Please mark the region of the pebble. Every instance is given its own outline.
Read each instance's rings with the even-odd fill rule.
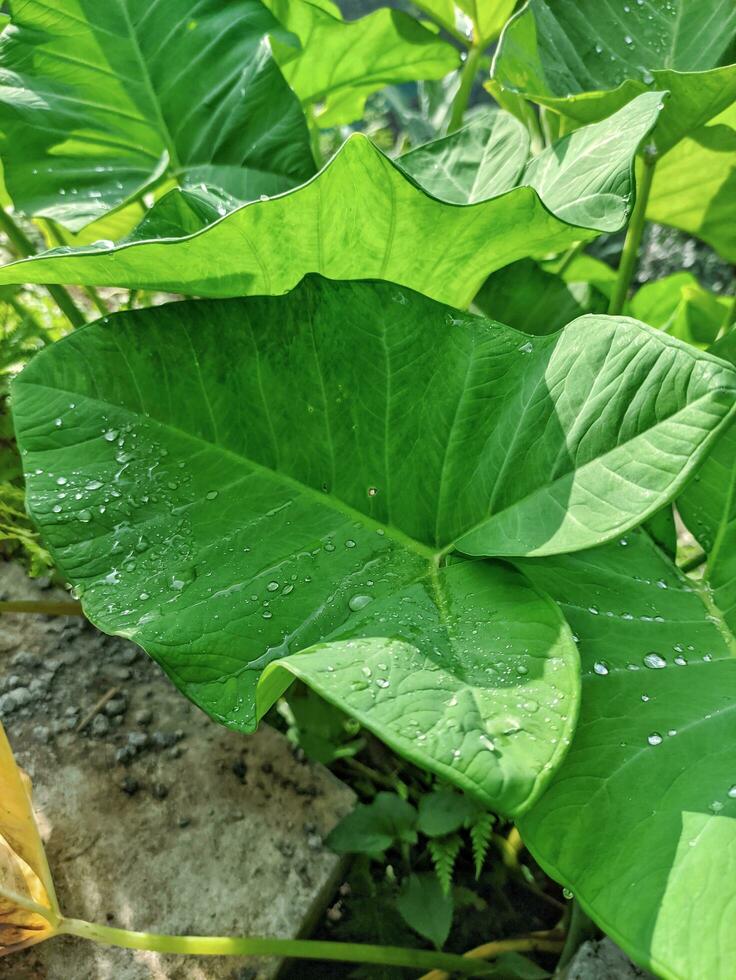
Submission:
[[[110,717],[114,717],[119,715],[123,715],[127,709],[127,698],[124,696],[119,696],[108,701],[104,708],[105,714]]]
[[[122,790],[126,795],[131,796],[135,795],[139,791],[140,787],[138,780],[130,776],[126,776],[122,781],[120,785]]]
[[[151,709],[143,709],[135,713],[135,723],[143,727],[147,726],[153,721],[153,715]]]
[[[101,714],[97,714],[92,721],[90,725],[90,729],[92,736],[100,738],[106,736],[109,732],[110,728],[110,724],[107,718]]]
[[[19,667],[23,667],[30,670],[37,668],[40,664],[39,658],[27,651],[20,651],[11,658],[10,662],[11,666]]]

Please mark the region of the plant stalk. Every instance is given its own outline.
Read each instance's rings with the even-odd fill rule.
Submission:
[[[449,133],[456,131],[462,125],[464,114],[467,108],[478,68],[478,63],[482,53],[481,47],[474,43],[468,51],[466,59],[461,70],[460,86],[454,99],[448,129]]]
[[[17,601],[0,601],[0,613],[17,613],[24,614],[31,613],[62,616],[83,616],[82,605],[78,602],[19,600]]]
[[[644,152],[643,157],[643,169],[637,192],[636,201],[627,232],[616,281],[614,286],[608,311],[610,315],[619,315],[624,307],[639,254],[645,221],[646,210],[657,158]]]
[[[464,954],[467,959],[489,959],[513,952],[517,953],[534,952],[559,953],[563,947],[563,940],[540,936],[532,935],[515,939],[494,941],[475,948]],[[450,980],[451,974],[443,970],[434,970],[422,976],[419,980]]]
[[[577,950],[584,942],[595,934],[596,928],[593,922],[583,910],[577,900],[573,898],[570,904],[570,915],[565,942],[557,966],[555,977],[571,961]]]
[[[25,233],[4,208],[0,207],[0,228],[7,236],[9,241],[18,255],[26,258],[36,254],[36,249]],[[78,327],[86,323],[86,318],[82,311],[78,308],[71,296],[63,286],[57,285],[45,285],[48,291],[73,327]]]
[[[251,937],[240,938],[166,935],[131,931],[71,918],[62,918],[57,933],[73,935],[96,943],[130,949],[182,955],[272,956],[396,966],[419,970],[440,969],[466,975],[481,975],[489,971],[486,965],[459,955],[417,949],[326,941]]]

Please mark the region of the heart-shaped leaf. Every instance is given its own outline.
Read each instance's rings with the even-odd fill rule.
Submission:
[[[246,200],[283,191],[305,180],[315,171],[302,109],[271,55],[269,34],[283,30],[260,0],[180,0],[162,5],[125,0],[50,0],[42,4],[11,0],[12,25],[0,37],[0,129],[4,135],[0,147],[8,190],[18,210],[55,219],[74,231],[121,204],[167,174],[182,183],[206,182],[220,186]]]
[[[28,505],[60,567],[80,593],[88,616],[105,630],[133,638],[159,661],[180,688],[214,717],[236,729],[251,730],[295,674],[405,755],[504,812],[521,812],[539,793],[563,754],[575,722],[576,653],[558,611],[517,573],[495,562],[449,559],[455,548],[474,554],[531,554],[579,548],[617,534],[660,507],[688,476],[734,403],[735,374],[725,365],[629,320],[583,317],[555,336],[535,339],[385,284],[337,283],[310,278],[287,297],[188,303],[120,314],[77,332],[37,356],[14,384],[14,414],[28,482]]]
[[[491,89],[504,88],[557,111],[577,125],[604,118],[650,87],[669,91],[670,97],[655,130],[654,138],[658,151],[663,154],[685,136],[695,131],[732,103],[736,95],[736,65],[724,65],[736,33],[736,8],[731,0],[651,0],[621,4],[602,4],[596,0],[530,0],[506,25],[493,62]]]
[[[30,796],[30,781],[18,768],[3,728],[0,723],[0,956],[40,942],[54,935],[61,918],[46,857],[33,814]]]
[[[682,576],[642,533],[634,533],[616,543],[578,555],[518,563],[529,577],[556,598],[577,636],[584,670],[581,716],[569,755],[539,803],[519,824],[523,838],[543,868],[574,892],[581,905],[636,961],[667,978],[730,976],[733,962],[733,937],[736,932],[736,782],[732,744],[736,699],[736,642],[707,591]]]
[[[367,96],[385,86],[419,79],[426,80],[440,79],[459,66],[459,51],[407,15],[384,7],[354,21],[344,22],[336,5],[300,0],[265,0],[266,4],[283,25],[301,40],[301,49],[274,40],[274,53],[288,82],[304,104],[315,107],[315,120],[322,128],[350,123],[362,116]]]
[[[697,236],[709,244],[725,259],[736,264],[736,225],[733,202],[736,198],[736,103],[706,125],[695,131],[657,163],[647,205],[647,219],[670,225]]]
[[[311,271],[337,279],[376,277],[396,282],[459,306],[467,306],[490,271],[526,256],[560,250],[574,242],[623,227],[629,216],[633,191],[633,161],[638,148],[655,123],[661,102],[657,93],[648,93],[626,106],[611,119],[572,134],[532,160],[524,170],[523,185],[497,197],[464,206],[444,202],[421,188],[362,135],[353,135],[317,177],[296,190],[270,200],[254,202],[227,215],[192,236],[172,241],[146,241],[53,252],[0,269],[0,282],[63,282],[162,289],[208,296],[283,293]]]

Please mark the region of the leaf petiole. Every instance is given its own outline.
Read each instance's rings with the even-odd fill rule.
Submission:
[[[253,937],[232,938],[224,937],[166,935],[131,931],[71,918],[62,918],[56,933],[72,935],[101,944],[160,953],[184,955],[269,956],[387,965],[419,970],[439,969],[468,976],[488,974],[493,968],[488,964],[472,960],[459,955],[418,949],[327,941]]]
[[[646,210],[656,164],[656,157],[645,152],[642,156],[643,164],[642,176],[636,191],[636,201],[627,232],[616,281],[614,285],[608,312],[611,315],[619,315],[624,307],[639,254],[645,221]]]

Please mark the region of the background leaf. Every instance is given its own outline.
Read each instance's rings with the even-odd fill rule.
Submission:
[[[569,755],[544,796],[520,825],[522,837],[544,869],[573,892],[586,911],[633,959],[664,977],[727,976],[733,959],[734,907],[726,898],[736,852],[736,796],[731,739],[736,702],[736,642],[705,590],[698,590],[639,532],[604,547],[573,556],[518,564],[559,602],[577,637],[583,665],[583,696],[580,720]]]
[[[131,0],[49,0],[45,3],[11,0],[12,25],[0,36],[0,63],[3,73],[0,95],[1,151],[8,190],[18,210],[51,218],[75,231],[133,197],[168,173],[182,184],[205,182],[219,186],[245,200],[283,191],[308,178],[314,171],[306,124],[298,102],[271,55],[269,34],[282,29],[260,0],[182,0],[160,5]]]
[[[398,844],[414,844],[417,839],[416,827],[417,811],[412,805],[396,794],[385,792],[379,792],[370,804],[359,804],[331,831],[326,840],[327,845],[338,853],[347,853],[377,855]]]
[[[460,65],[459,52],[407,14],[382,7],[355,21],[344,22],[336,5],[317,4],[308,0],[266,0],[266,4],[285,27],[300,39],[301,49],[275,40],[274,50],[285,77],[304,104],[315,107],[315,119],[319,126],[328,127],[350,123],[362,116],[367,96],[385,86],[420,79],[427,80],[440,79]]]
[[[402,917],[410,927],[434,944],[436,948],[441,949],[447,939],[452,922],[454,905],[451,893],[444,892],[435,874],[415,874],[410,876],[397,900],[397,907]]]

